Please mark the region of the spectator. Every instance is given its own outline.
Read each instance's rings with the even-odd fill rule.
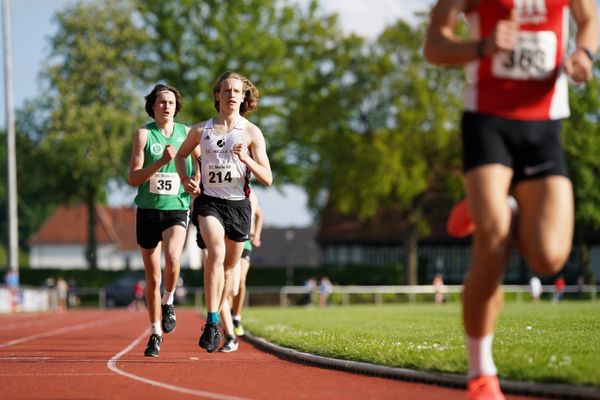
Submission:
[[[532,276],[529,282],[529,288],[531,297],[534,302],[538,302],[540,300],[541,296],[543,290],[541,281],[540,280],[537,276]]]
[[[434,288],[435,303],[438,304],[443,304],[444,302],[444,282],[441,273],[437,273],[434,277],[432,284],[433,284]]]
[[[312,303],[312,296],[315,291],[317,287],[317,281],[315,277],[310,277],[305,281],[304,288],[304,294],[301,300],[300,304],[303,305],[311,305]]]
[[[564,277],[561,275],[555,280],[554,285],[554,293],[553,302],[559,302],[562,298],[564,294],[565,290],[565,286],[566,286]]]
[[[320,293],[319,302],[320,306],[324,306],[327,305],[328,299],[331,294],[333,290],[333,286],[331,282],[327,276],[323,276],[320,281],[319,288],[319,295]]]
[[[66,280],[61,276],[59,276],[56,281],[56,288],[58,300],[57,308],[57,312],[64,312],[67,308],[67,297],[69,289],[69,286]]]
[[[145,309],[145,280],[138,280],[134,286],[133,290],[134,292],[134,299],[130,306],[130,310],[134,310],[137,311]]]
[[[19,312],[22,303],[21,294],[19,290],[19,275],[17,271],[9,268],[4,277],[7,286],[11,296],[11,307],[13,312]]]
[[[585,279],[583,274],[579,274],[577,280],[577,298],[579,299],[583,298],[583,294],[585,287]]]
[[[68,306],[69,308],[76,307],[80,305],[80,299],[78,295],[78,293],[77,284],[75,279],[71,277],[71,278],[68,279],[68,293],[67,298]]]

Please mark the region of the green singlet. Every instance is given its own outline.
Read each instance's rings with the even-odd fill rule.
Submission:
[[[190,196],[184,189],[177,174],[174,160],[171,160],[169,163],[163,166],[147,181],[138,187],[138,193],[135,199],[135,204],[142,209],[173,210],[188,210],[190,203]],[[170,144],[178,149],[187,137],[185,125],[178,123],[174,123],[173,133],[170,137],[166,137],[153,121],[145,126],[148,131],[147,142],[144,151],[144,168],[153,163],[161,158],[166,145]],[[192,174],[192,161],[190,156],[187,160],[188,175]]]

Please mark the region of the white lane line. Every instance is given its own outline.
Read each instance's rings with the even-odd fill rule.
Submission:
[[[107,363],[107,367],[116,373],[125,377],[145,383],[150,385],[177,392],[211,399],[226,400],[249,400],[249,399],[241,397],[232,396],[216,393],[199,390],[190,389],[156,381],[143,377],[121,370],[117,365],[117,361],[123,356],[133,349],[142,339],[149,335],[151,329],[146,329],[144,332],[123,350],[111,358]]]
[[[47,319],[31,321],[15,322],[6,325],[0,326],[0,331],[2,331],[16,329],[29,327],[43,325],[48,324],[56,321],[56,319],[49,318]]]
[[[61,377],[84,376],[91,376],[95,377],[100,376],[113,376],[115,375],[109,372],[104,373],[0,373],[0,377],[24,377],[22,376],[47,377],[54,376]]]
[[[124,319],[128,316],[123,316],[116,318],[110,318],[102,320],[91,322],[82,323],[75,325],[57,329],[12,340],[4,343],[0,343],[0,348],[4,348],[25,342],[37,339],[61,334],[90,328],[108,324],[115,321]]]

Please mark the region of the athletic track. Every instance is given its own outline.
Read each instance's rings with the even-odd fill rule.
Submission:
[[[247,399],[465,399],[465,392],[459,389],[402,381],[315,367],[293,361],[265,352],[242,340],[238,351],[233,353],[208,353],[197,345],[203,322],[198,312],[191,309],[179,309],[177,329],[164,337],[160,356],[156,358],[144,357],[143,353],[149,334],[146,312],[83,310],[52,314],[17,314],[0,316],[0,399],[191,399],[195,398],[228,400]],[[507,399],[534,399],[527,396],[507,396]]]

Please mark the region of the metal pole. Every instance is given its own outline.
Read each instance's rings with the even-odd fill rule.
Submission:
[[[7,147],[7,176],[8,204],[9,244],[8,248],[9,258],[9,270],[14,273],[18,274],[19,267],[18,260],[18,231],[17,198],[16,155],[15,134],[15,128],[13,104],[12,91],[12,73],[11,40],[9,18],[9,0],[3,0],[3,21],[4,55],[5,83],[6,115]]]

